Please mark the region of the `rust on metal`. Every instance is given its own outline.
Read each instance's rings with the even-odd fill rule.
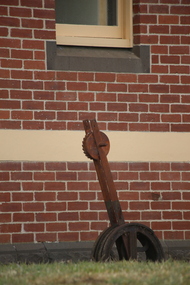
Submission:
[[[107,154],[109,153],[110,145],[109,139],[103,132],[99,131],[98,125],[95,119],[93,120],[83,120],[84,129],[86,134],[82,144],[85,155],[89,158],[93,160],[102,192],[111,226],[102,232],[95,242],[92,254],[92,258],[96,261],[119,260],[126,259],[124,260],[134,259],[138,259],[139,253],[143,253],[144,254],[142,259],[156,261],[160,261],[164,259],[164,253],[160,242],[152,230],[146,226],[139,223],[125,223],[123,214],[114,183],[107,158]]]

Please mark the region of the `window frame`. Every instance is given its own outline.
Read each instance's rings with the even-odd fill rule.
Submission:
[[[57,45],[85,46],[113,47],[118,47],[122,48],[127,47],[132,47],[133,43],[132,38],[133,38],[132,29],[132,0],[118,0],[118,26],[88,25],[82,25],[60,24],[56,24],[56,41]]]

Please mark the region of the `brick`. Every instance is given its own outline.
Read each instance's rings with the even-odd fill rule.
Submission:
[[[126,121],[137,122],[139,118],[139,115],[135,113],[120,113],[119,116],[119,120],[122,121]]]
[[[181,231],[164,231],[164,239],[169,240],[175,240],[180,239],[178,240],[183,239],[184,239],[183,234],[183,232]]]
[[[129,94],[123,93],[125,94],[118,94],[118,101],[127,102],[137,102],[137,95],[135,94]]]
[[[73,81],[77,81],[77,72],[72,72],[68,71],[68,72],[61,71],[57,71],[56,74],[56,79],[59,80],[64,80]]]
[[[152,182],[151,185],[151,189],[155,191],[156,190],[170,190],[171,189],[170,182]]]
[[[111,122],[116,121],[117,121],[117,114],[115,113],[108,113],[104,112],[106,113],[98,113],[98,120],[103,121],[107,121],[105,122],[109,121],[113,121]]]
[[[22,38],[32,38],[32,30],[30,29],[26,29],[12,28],[11,31],[11,37]]]
[[[180,96],[178,95],[169,94],[165,95],[161,94],[160,97],[160,102],[163,103],[179,103],[180,101]]]
[[[4,233],[9,233],[9,232],[11,233],[16,232],[20,232],[21,230],[21,225],[19,224],[2,224],[1,227],[1,232]]]
[[[117,82],[127,82],[125,83],[130,82],[135,82],[133,83],[137,82],[137,75],[133,74],[118,74],[117,77]]]
[[[142,212],[142,220],[147,220],[145,221],[150,220],[160,220],[161,218],[161,212],[157,211],[144,211],[146,212]]]
[[[34,221],[34,213],[13,213],[13,222],[30,222]]]
[[[160,75],[160,82],[163,83],[179,83],[179,75]]]
[[[189,16],[181,16],[180,19],[180,24],[185,25],[186,25],[190,24],[190,20]]]
[[[163,219],[172,220],[177,220],[175,219],[181,220],[182,218],[182,212],[178,211],[163,211]]]
[[[45,52],[43,51],[34,51],[34,59],[39,60],[45,60]]]
[[[68,171],[69,170],[77,170],[75,171],[80,170],[88,170],[88,163],[84,162],[67,162]]]
[[[33,199],[33,193],[24,193],[20,192],[16,193],[16,192],[14,193],[13,191],[12,196],[12,201],[32,201]]]
[[[164,122],[181,122],[181,115],[175,115],[177,114],[173,115],[162,115],[161,117],[161,121]]]
[[[42,30],[35,30],[34,33],[34,38],[37,39],[55,39],[56,35],[55,36],[55,31],[53,30],[54,31],[46,30],[48,31]]]
[[[176,230],[184,230],[189,229],[190,225],[190,221],[174,221],[173,224],[173,229]]]
[[[126,84],[108,83],[107,86],[107,91],[110,92],[126,92],[127,90],[127,86]]]
[[[0,49],[0,53],[1,57],[3,57],[8,58],[10,53],[9,54],[9,49],[1,48]]]
[[[181,193],[177,192],[166,192],[162,193],[162,196],[163,200],[171,200],[169,201],[177,200],[181,200]]]
[[[150,183],[148,182],[131,182],[130,185],[130,190],[134,190],[132,191],[136,190],[138,191],[145,190],[149,190],[150,188]]]
[[[46,205],[46,211],[55,211],[53,212],[61,211],[65,211],[66,209],[66,203],[62,202],[47,202]]]
[[[36,236],[36,241],[41,242],[54,242],[56,239],[56,233],[37,233]]]
[[[105,206],[104,202],[98,201],[100,202],[90,202],[90,210],[96,211],[100,212],[98,211],[105,210]],[[85,208],[84,210],[86,210]]]
[[[24,121],[23,124],[23,129],[32,130],[40,130],[44,129],[44,124],[43,122],[31,121]]]
[[[71,191],[73,192],[64,191],[66,192],[58,192],[57,197],[58,200],[68,201],[69,200],[74,201],[78,200],[78,193],[76,192]]]
[[[171,131],[174,132],[189,132],[190,130],[190,128],[188,124],[176,124],[174,125],[175,124],[171,125]]]
[[[180,113],[189,113],[190,111],[190,106],[188,105],[183,105],[177,104],[172,106],[171,107],[171,112]]]
[[[179,24],[179,16],[173,15],[159,15],[159,24]]]
[[[38,173],[34,173],[34,180],[44,180],[42,181],[46,180],[44,181],[49,180],[55,180],[55,173],[51,172],[36,172]]]
[[[152,73],[168,73],[168,66],[160,65],[153,65],[152,68]]]
[[[0,77],[3,78],[10,78],[10,71],[6,69],[1,69],[0,72]],[[4,82],[3,80],[2,83]],[[6,80],[5,82],[7,82]],[[3,89],[3,86],[2,87]],[[2,97],[1,98],[2,100]]]
[[[180,37],[175,35],[176,36],[167,36],[161,35],[160,38],[160,43],[164,45],[166,44],[171,45],[176,45],[178,44],[179,46],[180,42]]]
[[[98,213],[96,212],[88,212],[84,211],[86,212],[81,212],[80,215],[80,219],[81,221],[85,220],[90,221],[94,220],[98,220]]]
[[[106,87],[106,84],[104,83],[89,83],[88,86],[88,90],[91,91],[105,91]]]
[[[1,182],[0,186],[0,190],[3,191],[16,191],[20,190],[20,182]]]
[[[63,82],[54,82],[56,81],[52,82],[53,81],[49,82],[45,82],[45,90],[64,90],[65,88],[65,83]]]
[[[154,201],[152,202],[151,203],[151,208],[154,210],[164,210],[169,209],[171,208],[170,203],[169,201]]]
[[[0,119],[9,119],[10,117],[10,112],[8,111],[0,111]]]
[[[32,99],[32,93],[31,91],[21,90],[10,90],[10,95],[12,99]]]
[[[158,102],[158,95],[156,94],[148,94],[144,93],[146,94],[139,94],[139,101],[142,102]]]
[[[55,191],[60,190],[65,190],[65,183],[63,182],[45,182],[45,190],[49,190],[47,191],[53,190],[57,190]]]
[[[1,203],[0,208],[1,212],[20,212],[21,210],[21,204],[19,203]]]
[[[115,80],[115,76],[117,76],[113,73],[95,73],[95,80],[98,81],[110,82],[114,82]]]
[[[68,232],[68,233],[66,232],[64,233],[58,233],[58,237],[59,241],[70,241],[68,242],[74,241],[78,241],[79,239],[79,233],[77,232],[70,232],[72,233]]]
[[[77,223],[73,222],[70,222],[69,225],[69,230],[72,231],[79,231],[84,230],[89,231],[89,222],[75,222]]]
[[[148,75],[140,74],[138,77],[138,82],[141,83],[149,83],[147,82],[152,83],[158,83],[158,76],[156,75],[151,75],[153,74]]]
[[[186,5],[180,5],[182,6],[176,5],[178,6],[171,6],[171,14],[176,14],[180,15],[184,14],[184,15],[188,14],[189,16],[190,12],[190,7]]]
[[[58,213],[58,220],[61,221],[78,221],[79,219],[79,213],[77,212],[61,212],[63,213]]]
[[[182,74],[181,79],[181,83],[184,84],[189,84],[190,78],[190,76],[183,76]]]
[[[0,217],[1,223],[10,223],[11,221],[11,213],[9,214],[0,214]]]
[[[188,72],[188,68],[190,67],[186,66],[181,65],[180,67],[179,65],[177,69],[177,66],[170,66],[170,71],[171,73],[175,73],[182,74],[180,73],[188,74],[189,70]]]
[[[151,52],[154,54],[168,54],[168,46],[158,45],[160,46],[157,45],[155,45],[151,47]]]
[[[5,193],[0,193],[0,201],[3,202],[10,202],[10,193],[7,193],[3,192]]]
[[[1,128],[4,129],[21,129],[21,122],[19,121],[3,121],[1,124]]]
[[[32,180],[32,173],[30,172],[12,172],[11,175],[11,180]]]
[[[47,162],[46,165],[46,169],[49,170],[53,170],[53,171],[57,170],[62,171],[66,170],[66,163],[64,162]]]
[[[188,85],[171,85],[170,88],[171,92],[174,93],[180,93],[178,94],[182,93],[186,93],[189,94],[190,92],[190,86]]]
[[[34,91],[34,99],[37,100],[46,100],[44,101],[49,100],[54,100],[54,93],[52,90],[52,92],[50,91],[46,92],[48,91],[44,91],[38,90],[40,91]]]
[[[169,111],[169,105],[167,104],[150,104],[150,108],[149,106],[150,112],[154,112],[157,113],[155,112],[162,113],[168,113]]]
[[[44,70],[45,68],[45,62],[43,61],[37,60],[29,61],[31,60],[28,60],[24,61],[24,68],[27,69],[32,69],[36,70],[37,69]]]
[[[44,203],[38,203],[35,202],[31,203],[23,203],[23,210],[26,212],[37,212],[44,211]]]
[[[148,85],[146,84],[129,84],[129,92],[148,92]]]
[[[94,103],[90,103],[90,110],[95,111],[105,111],[106,109],[106,104],[105,103],[93,102]]]
[[[82,210],[87,210],[88,208],[88,202],[80,202],[82,201],[78,202],[70,202],[69,200],[68,205],[68,209],[69,211],[76,210],[74,211],[79,210],[77,211]]]
[[[27,19],[22,18],[21,20],[22,26],[22,27],[27,28],[31,28],[29,29],[34,28],[42,29],[43,27],[43,20],[39,19],[41,20],[27,18]]]
[[[35,192],[35,201],[55,201],[56,197],[56,194],[54,192],[50,192],[44,191],[46,192]]]
[[[116,102],[116,94],[114,93],[97,93],[96,96],[96,101],[109,101],[107,102],[111,101]]]
[[[44,224],[40,223],[33,223],[29,224],[24,224],[24,231],[27,232],[43,232],[44,230]]]
[[[4,47],[7,48],[9,47],[12,48],[10,47],[15,48],[20,48],[21,46],[21,40],[19,39],[9,39],[5,38],[5,39],[2,38],[0,42],[0,47]]]
[[[158,114],[140,114],[140,121],[143,122],[159,122],[160,120],[160,115]]]
[[[150,25],[149,29],[150,33],[155,34],[169,34],[169,25]]]
[[[46,226],[46,231],[52,232],[56,232],[67,231],[67,225],[62,223],[47,223]]]
[[[45,129],[48,130],[66,130],[66,123],[60,122],[46,122],[45,125]]]
[[[127,111],[127,104],[125,103],[107,103],[107,110],[110,111],[115,111],[122,112]]]
[[[86,91],[87,89],[87,83],[83,82],[67,82],[67,90],[82,90]]]
[[[31,49],[40,50],[44,50],[44,41],[36,40],[29,40],[23,39],[23,48],[26,49]],[[14,45],[13,46],[14,48]]]
[[[43,190],[43,183],[41,182],[22,182],[22,186],[23,190],[29,191],[32,190],[36,191],[39,190]]]
[[[154,230],[170,230],[171,228],[171,222],[169,221],[166,222],[162,221],[160,222],[153,222],[151,223],[153,231]]]
[[[4,80],[0,80],[1,89],[2,88],[7,88],[20,89],[21,85],[21,84],[20,80],[11,80],[7,79],[9,80],[2,79]]]
[[[1,16],[0,19],[0,26],[13,27],[19,27],[20,25],[20,19],[15,17],[5,17]]]
[[[46,110],[66,110],[66,103],[64,102],[46,102],[45,107]]]
[[[37,111],[39,112],[34,112],[34,119],[37,120],[54,120],[55,118],[55,112],[45,112]]]
[[[63,101],[76,101],[77,97],[77,93],[75,92],[71,92],[64,91],[60,92],[57,92],[56,95],[56,100]],[[86,101],[88,101],[87,99]]]
[[[159,173],[153,172],[141,172],[140,175],[140,179],[143,180],[147,180],[145,181],[150,180],[158,180],[159,178]]]
[[[149,209],[149,202],[131,202],[129,203],[130,207],[129,205],[130,210],[144,210]]]
[[[149,8],[149,13],[154,13],[163,14],[161,13],[165,14],[168,14],[169,12],[169,7],[168,5],[164,5],[158,4],[160,5],[153,4],[155,5],[150,5]]]
[[[149,163],[145,162],[130,162],[129,165],[129,170],[132,171],[137,171],[142,170],[144,171],[149,170]]]
[[[148,104],[144,104],[140,103],[142,104],[135,103],[131,103],[130,105],[129,103],[129,111],[132,112],[147,112],[148,110]]]
[[[108,123],[108,130],[119,131],[128,131],[128,124],[126,123]]]
[[[56,213],[36,213],[36,221],[41,222],[46,221],[50,222],[48,221],[56,221]]]
[[[0,170],[5,170],[3,171],[12,170],[21,170],[21,163],[19,162],[0,162]]]
[[[84,182],[78,181],[80,182],[76,181],[78,182],[67,182],[67,190],[88,190],[88,182]]]
[[[139,193],[137,192],[132,191],[134,192],[124,192],[122,191],[118,193],[119,199],[120,201],[124,201],[125,199],[125,201],[132,200],[138,200],[139,198]],[[130,180],[130,177],[129,179],[125,178],[128,180]]]
[[[1,66],[5,68],[11,68],[9,69],[14,68],[22,68],[22,62],[21,60],[9,59],[2,59],[1,62]]]
[[[44,103],[39,101],[23,101],[22,105],[23,107],[23,109],[33,110],[37,109],[35,110],[41,109],[39,110],[43,109]]]
[[[176,202],[172,202],[172,209],[177,210],[189,210],[190,202],[184,201],[182,202],[178,201],[174,201]]]
[[[54,10],[40,9],[34,9],[34,18],[50,19],[55,19],[55,12]]]
[[[80,92],[78,95],[79,99],[79,101],[86,101],[84,102],[89,101],[94,101],[94,93],[90,92],[86,93],[88,92],[82,93],[84,92]]]
[[[0,181],[5,181],[9,180],[9,172],[3,172],[1,173],[0,171]]]

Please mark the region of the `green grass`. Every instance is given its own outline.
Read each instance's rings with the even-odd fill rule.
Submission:
[[[52,285],[71,284],[90,285],[97,284],[104,285],[104,284],[135,285],[190,285],[190,263],[175,261],[168,261],[161,263],[143,262],[139,262],[132,261],[128,262],[124,262],[97,263],[91,262],[67,263],[39,264],[33,264],[29,265],[23,264],[0,265],[0,285]]]

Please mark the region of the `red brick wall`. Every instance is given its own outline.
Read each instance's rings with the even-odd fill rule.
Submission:
[[[1,191],[0,196],[0,211],[1,229],[0,242],[26,242],[57,241],[94,240],[99,232],[108,226],[108,218],[96,174],[92,163],[57,162],[53,163],[33,162],[2,162],[0,166]],[[189,179],[190,175],[190,163],[153,163],[143,162],[129,163],[110,163],[119,197],[126,221],[129,222],[140,221],[153,229],[159,238],[164,239],[190,239],[190,195],[189,191],[190,185]]]
[[[94,118],[98,120],[100,128],[104,130],[123,131],[190,132],[190,89],[189,85],[190,57],[190,0],[134,0],[134,44],[150,45],[151,72],[147,74],[123,74],[109,73],[46,71],[46,40],[55,40],[55,23],[54,0],[0,0],[0,90],[0,128],[20,130],[83,130],[81,120]],[[1,243],[16,242],[94,240],[98,232],[108,225],[106,213],[97,179],[91,163],[69,163],[19,162],[1,162],[0,167],[0,191]],[[189,180],[190,163],[147,163],[129,163],[111,163],[121,203],[127,221],[140,221],[151,226],[161,239],[190,239],[190,209]]]

